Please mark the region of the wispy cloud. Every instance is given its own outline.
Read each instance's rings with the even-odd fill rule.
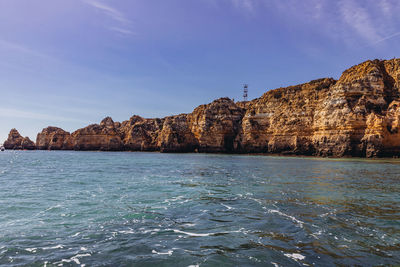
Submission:
[[[130,35],[134,34],[130,27],[132,23],[131,20],[126,17],[122,12],[115,8],[100,1],[96,0],[85,0],[83,1],[96,9],[100,11],[113,20],[118,23],[118,26],[115,26],[115,25],[107,27],[109,30],[125,35]]]
[[[32,56],[40,57],[45,58],[45,57],[48,58],[48,56],[40,53],[34,50],[33,50],[26,46],[13,42],[8,41],[1,39],[0,40],[0,49],[4,49],[16,52],[23,54],[28,54]]]
[[[85,0],[85,2],[99,10],[103,12],[107,15],[111,17],[113,19],[122,23],[130,23],[130,22],[121,12],[114,8],[103,3],[99,1],[93,0]]]
[[[382,42],[393,38],[399,36],[400,36],[400,30],[399,32],[392,34],[388,36],[384,37],[381,39],[377,40],[374,42],[369,45],[374,45]]]
[[[379,1],[367,0],[360,1],[354,0],[341,0],[337,1],[325,0],[304,0],[300,1],[294,0],[288,0],[284,1],[278,0],[247,0],[255,4],[264,3],[263,7],[273,11],[282,17],[287,19],[288,23],[296,23],[309,24],[312,30],[331,39],[345,44],[351,46],[364,44],[368,46],[375,44],[382,43],[398,36],[398,32],[400,27],[400,18],[398,14],[400,11],[400,2],[397,0],[383,0]],[[262,7],[259,4],[257,8]]]
[[[377,40],[382,39],[382,36],[378,33],[378,29],[371,17],[367,9],[366,9],[354,1],[343,0],[339,2],[340,8],[340,13],[348,27],[354,30],[356,34],[370,42],[374,42]]]
[[[115,27],[111,27],[107,28],[113,31],[122,35],[132,35],[136,34],[134,32],[130,30],[125,28]]]
[[[253,13],[255,9],[255,4],[254,0],[230,0],[234,7],[238,9],[242,10],[248,13]]]
[[[226,5],[230,6],[244,15],[253,15],[255,11],[258,4],[263,2],[265,0],[201,0],[205,3],[210,6],[214,8],[219,8],[225,5]]]

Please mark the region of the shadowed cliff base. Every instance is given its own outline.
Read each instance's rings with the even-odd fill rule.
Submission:
[[[318,79],[307,83],[268,91],[259,98],[246,102],[234,102],[228,98],[220,98],[209,104],[197,107],[192,113],[153,119],[146,119],[136,115],[121,123],[115,122],[109,117],[102,120],[100,124],[93,124],[70,133],[56,127],[46,127],[37,136],[36,145],[27,138],[22,138],[14,128],[3,145],[8,149],[76,150],[127,151],[196,152],[234,153],[275,153],[292,155],[377,157],[391,157],[400,155],[400,59],[367,61],[352,67],[344,72],[338,81],[331,78]]]

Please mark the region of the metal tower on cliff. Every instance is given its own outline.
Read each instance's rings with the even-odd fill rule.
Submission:
[[[244,101],[248,101],[248,84],[244,84],[243,89],[243,99]]]

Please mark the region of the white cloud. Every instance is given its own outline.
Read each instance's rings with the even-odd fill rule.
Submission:
[[[130,35],[135,34],[128,28],[130,28],[131,22],[124,14],[117,9],[97,0],[85,0],[83,1],[98,10],[102,12],[113,20],[117,22],[119,25],[118,27],[116,26],[107,27],[108,29],[118,33],[126,35]]]
[[[390,39],[400,36],[400,31],[398,32],[397,32],[388,36],[384,37],[381,39],[377,40],[370,45],[374,45]]]
[[[382,11],[385,16],[392,17],[395,10],[394,10],[396,3],[394,3],[389,0],[381,0],[377,2],[379,6],[379,7]]]
[[[280,17],[285,18],[286,23],[294,24],[299,23],[309,25],[310,30],[334,40],[350,46],[364,45],[368,46],[384,42],[398,36],[397,33],[400,27],[400,16],[396,15],[400,13],[400,1],[396,0],[379,0],[381,1],[367,0],[360,1],[352,0],[341,0],[337,1],[325,0],[304,0],[300,1],[296,0],[253,0],[252,3],[263,3],[263,6],[256,6],[265,8],[275,13]]]
[[[3,49],[12,51],[33,56],[45,58],[50,58],[46,55],[42,54],[27,47],[23,45],[17,43],[11,42],[1,39],[0,40],[0,49],[4,50]]]
[[[377,40],[382,39],[382,36],[378,32],[377,26],[375,24],[370,15],[366,9],[362,7],[354,1],[343,0],[339,2],[340,8],[340,13],[342,17],[346,23],[348,27],[352,28],[359,36],[365,39],[370,42],[374,42]]]
[[[134,31],[133,33],[131,30],[123,28],[117,27],[109,27],[109,29],[120,34],[125,35],[134,35]]]
[[[250,13],[254,12],[255,8],[255,4],[254,0],[231,0],[232,3],[234,7],[238,9],[243,10],[246,12],[250,12]]]
[[[94,0],[85,0],[85,2],[94,7],[102,11],[107,15],[113,19],[122,23],[129,23],[131,22],[127,19],[125,17],[121,12],[116,9],[101,2]]]
[[[227,4],[245,15],[251,14],[252,13],[256,10],[256,6],[258,2],[262,2],[264,0],[201,0],[205,3],[210,6],[214,8],[218,8],[222,6],[223,4]]]

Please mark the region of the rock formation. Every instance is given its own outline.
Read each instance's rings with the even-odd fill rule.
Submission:
[[[63,129],[56,127],[48,127],[44,129],[43,128],[42,132],[37,135],[36,144],[37,149],[44,150],[48,149],[51,150],[71,150],[73,147],[72,143],[72,139],[70,137],[70,133],[63,130]]]
[[[100,124],[93,124],[76,131],[71,134],[57,127],[48,127],[38,134],[36,142],[37,149],[64,150],[146,151],[177,152],[265,153],[272,153],[339,157],[347,156],[375,157],[400,155],[400,59],[382,61],[378,60],[368,61],[352,67],[344,72],[338,81],[331,78],[318,79],[307,83],[268,91],[259,98],[245,102],[234,102],[228,98],[220,98],[209,104],[199,106],[191,114],[183,114],[157,119],[146,119],[136,115],[121,123],[115,122],[107,116]],[[29,139],[23,139],[14,128],[5,144],[7,148],[26,148],[34,146]]]
[[[118,132],[114,122],[110,117],[107,117],[101,121],[100,125],[96,124],[93,124],[81,129],[79,129],[71,134],[72,146],[74,150],[93,150],[112,151],[116,151],[121,150],[122,144],[121,137]]]
[[[166,117],[163,124],[163,127],[158,137],[158,145],[161,152],[189,152],[198,151],[199,143],[194,134],[191,130],[188,121],[188,115],[184,114],[179,114],[181,115]]]
[[[236,151],[238,146],[236,138],[239,132],[241,125],[242,118],[244,114],[244,109],[240,108],[229,98],[221,98],[207,105],[202,105],[196,108],[192,113],[188,115],[188,125],[195,138],[198,140],[199,152],[232,152]]]
[[[35,145],[36,144],[27,137],[22,137],[19,132],[15,129],[11,129],[10,134],[9,132],[8,139],[4,142],[3,146],[7,149],[24,149],[31,150],[36,149]]]

